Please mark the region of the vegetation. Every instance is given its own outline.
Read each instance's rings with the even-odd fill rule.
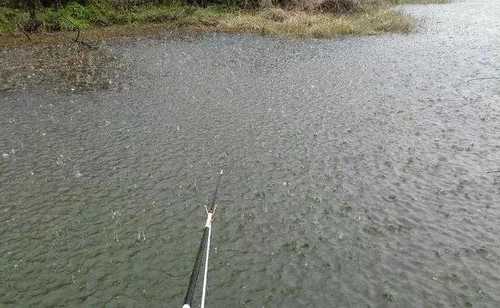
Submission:
[[[100,29],[114,25],[134,25],[140,29],[145,25],[160,24],[166,29],[185,28],[198,31],[248,32],[267,34],[282,34],[301,37],[332,37],[338,35],[367,34],[375,34],[383,32],[408,32],[412,26],[412,19],[390,9],[390,5],[413,2],[441,2],[446,0],[187,0],[183,3],[176,0],[84,0],[77,1],[57,0],[0,0],[0,33],[21,33],[40,32],[44,33],[92,29]]]
[[[284,34],[292,36],[301,37],[330,38],[339,35],[368,34],[375,34],[383,32],[406,32],[410,30],[412,25],[410,19],[397,13],[387,9],[383,9],[379,10],[338,16],[326,13],[312,13],[297,11],[288,12],[280,9],[269,9],[253,14],[240,14],[233,16],[227,16],[221,20],[218,26],[222,31],[231,32],[250,32],[266,34]]]
[[[246,32],[285,35],[297,37],[333,37],[337,35],[374,34],[385,32],[403,32],[411,30],[411,18],[391,10],[389,1],[395,3],[403,0],[280,0],[268,6],[264,0],[217,0],[225,3],[207,3],[206,7],[179,2],[164,2],[157,0],[153,3],[138,3],[149,0],[88,0],[80,2],[31,0],[0,0],[0,47],[17,47],[6,49],[0,55],[0,92],[9,91],[43,85],[55,91],[80,91],[122,86],[120,82],[127,73],[127,66],[103,44],[95,43],[110,38],[135,35],[190,36],[202,31]],[[166,30],[187,29],[193,31],[166,31]],[[84,36],[80,37],[80,30],[85,30]],[[31,48],[18,48],[24,46]]]

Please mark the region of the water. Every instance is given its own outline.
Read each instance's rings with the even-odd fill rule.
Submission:
[[[131,77],[118,88],[107,91],[62,93],[40,88],[2,94],[0,120],[0,307],[177,307],[181,304],[205,218],[204,206],[213,190],[218,169],[223,165],[225,172],[214,230],[207,307],[499,307],[500,303],[500,165],[500,57],[500,2],[483,0],[403,8],[422,20],[416,34],[327,40],[292,40],[244,35],[207,34],[184,39],[146,39],[112,44],[112,48],[129,64]]]

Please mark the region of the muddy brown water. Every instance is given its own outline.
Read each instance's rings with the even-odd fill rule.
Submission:
[[[219,166],[225,168],[213,238],[207,307],[500,307],[500,33],[500,2],[483,0],[403,8],[421,20],[415,34],[324,40],[293,40],[245,35],[206,34],[184,39],[144,39],[113,44],[111,48],[130,66],[130,77],[117,88],[87,92],[55,92],[42,88],[0,93],[0,307],[180,307],[205,218],[203,207],[212,191]]]

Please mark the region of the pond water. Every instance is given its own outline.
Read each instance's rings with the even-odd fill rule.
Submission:
[[[204,34],[175,38],[142,39],[110,44],[130,68],[128,79],[112,90],[60,93],[41,88],[1,93],[0,104],[0,307],[181,307],[205,217],[204,207],[213,191],[218,170],[225,169],[213,232],[207,307],[500,307],[500,22],[500,1],[475,0],[442,5],[406,6],[402,9],[419,18],[419,28],[414,34],[323,40],[295,40],[247,35]]]

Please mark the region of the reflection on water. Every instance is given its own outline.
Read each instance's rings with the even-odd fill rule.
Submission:
[[[492,307],[500,306],[500,224],[500,104],[499,80],[482,78],[499,76],[500,6],[496,1],[465,1],[447,5],[405,7],[408,12],[424,18],[417,34],[374,37],[300,41],[242,35],[207,34],[190,40],[143,40],[110,46],[131,66],[127,87],[90,93],[50,94],[41,89],[2,94],[0,109],[0,302],[2,306],[73,307],[174,307],[181,304],[204,220],[204,209],[220,166],[226,169],[215,226],[207,306],[212,307]]]

